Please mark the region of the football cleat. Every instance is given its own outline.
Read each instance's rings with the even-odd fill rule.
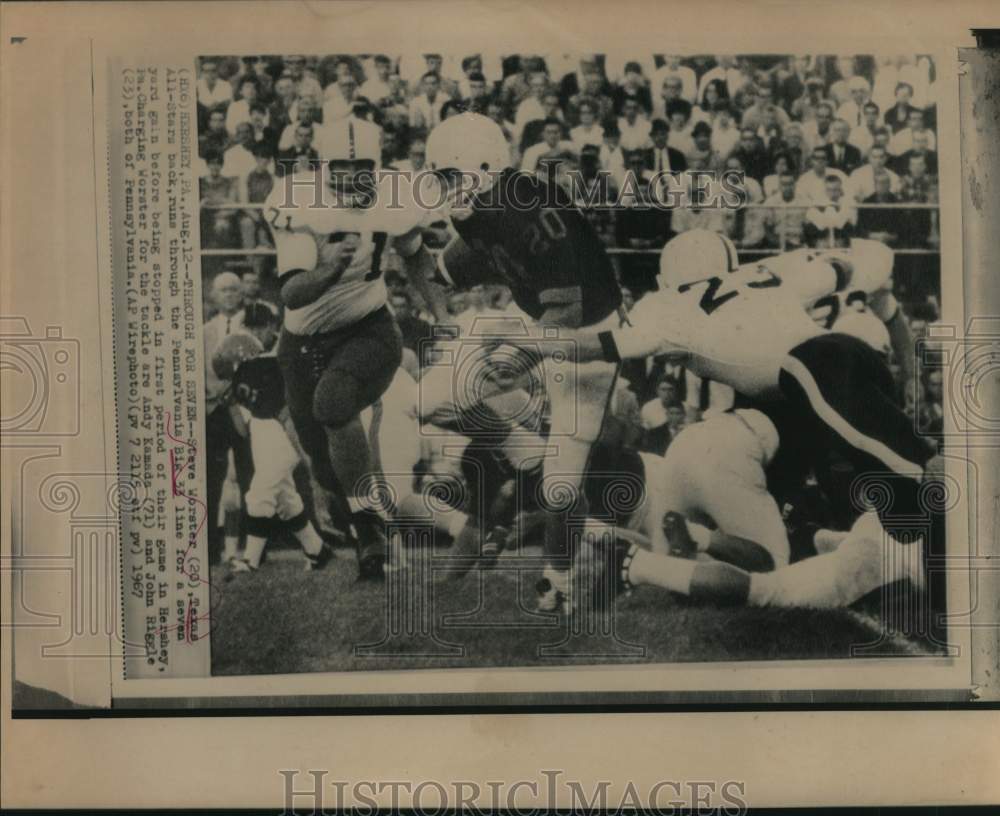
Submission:
[[[689,532],[685,517],[678,513],[671,511],[664,514],[662,522],[662,529],[669,546],[669,555],[679,558],[694,559],[697,554],[697,547]]]
[[[230,566],[233,573],[255,573],[258,569],[258,567],[254,566],[245,558],[234,558],[230,560]]]
[[[317,554],[304,553],[306,561],[305,571],[321,571],[335,558],[335,554],[331,546],[324,541],[320,550]]]
[[[581,542],[571,566],[571,582],[574,587],[573,600],[574,608],[578,610],[583,603],[594,609],[607,609],[612,607],[616,598],[629,594],[634,588],[629,578],[629,567],[640,546],[638,542],[628,540],[619,536],[605,536],[598,540]]]
[[[384,568],[387,551],[387,540],[384,530],[384,524],[382,518],[372,510],[363,510],[352,515],[352,526],[357,543],[356,548],[359,570],[359,580],[380,579],[384,577]]]
[[[497,525],[488,533],[481,546],[481,556],[480,567],[488,567],[492,565],[506,547],[510,534],[510,530],[506,527],[501,525]]]

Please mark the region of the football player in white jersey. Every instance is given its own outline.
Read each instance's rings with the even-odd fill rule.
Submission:
[[[285,382],[288,406],[302,444],[312,458],[316,479],[332,499],[347,500],[341,514],[347,514],[357,542],[361,577],[380,577],[385,556],[383,521],[365,494],[364,486],[375,465],[360,413],[379,399],[391,383],[402,356],[401,334],[386,304],[387,296],[381,268],[389,242],[407,265],[428,262],[419,227],[427,214],[413,203],[412,189],[387,175],[375,184],[376,155],[356,155],[351,139],[347,156],[326,162],[319,169],[287,177],[272,190],[266,209],[277,251],[278,272],[285,309],[284,324],[277,352]]]
[[[743,398],[786,405],[798,418],[797,440],[818,457],[833,449],[853,465],[856,473],[893,479],[894,514],[911,515],[918,512],[917,488],[933,451],[917,434],[896,400],[892,378],[884,359],[862,340],[819,327],[802,308],[800,295],[764,264],[753,275],[737,274],[736,252],[728,238],[700,230],[681,234],[666,246],[661,257],[661,290],[646,296],[629,314],[632,326],[599,332],[563,331],[559,341],[540,342],[545,355],[559,354],[583,361],[598,359],[613,361],[656,354],[673,354],[698,376],[727,383]],[[836,292],[836,269],[829,274]]]

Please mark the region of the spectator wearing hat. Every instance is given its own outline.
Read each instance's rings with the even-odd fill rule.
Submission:
[[[669,123],[661,119],[656,119],[651,123],[650,132],[651,147],[644,152],[645,169],[654,174],[665,172],[683,172],[689,167],[684,153],[671,145],[670,140],[672,133],[672,128]]]
[[[688,169],[715,172],[721,172],[724,166],[724,160],[721,154],[712,147],[712,126],[704,121],[699,121],[691,129],[692,147],[685,157]]]
[[[620,116],[624,116],[625,110],[625,103],[630,100],[634,101],[647,117],[652,113],[653,107],[649,88],[646,79],[643,75],[641,65],[637,62],[628,62],[625,66],[624,76],[620,85],[613,91],[612,96],[615,106],[615,110]]]
[[[902,130],[910,125],[910,115],[913,110],[920,110],[912,104],[913,86],[906,82],[898,82],[895,88],[895,104],[886,110],[884,116],[884,124],[895,134]]]
[[[836,119],[831,125],[831,139],[823,148],[827,156],[827,164],[829,168],[838,170],[848,176],[863,163],[860,150],[849,143],[850,125],[844,119]]]
[[[817,108],[822,104],[830,104],[825,96],[825,86],[822,80],[816,76],[810,76],[805,81],[805,89],[802,95],[791,104],[790,113],[792,118],[803,123],[811,121],[816,117]]]

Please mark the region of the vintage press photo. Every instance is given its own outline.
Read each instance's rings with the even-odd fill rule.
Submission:
[[[126,277],[115,290],[122,470],[151,488],[124,539],[125,679],[538,668],[573,673],[578,667],[740,663],[944,666],[951,656],[945,515],[961,493],[943,465],[946,368],[935,332],[945,310],[939,180],[950,135],[938,110],[950,84],[935,53],[760,53],[751,48],[731,54],[589,53],[204,53],[177,66],[114,62],[111,184]]]
[[[979,421],[955,409],[967,363],[961,260],[960,188],[957,57],[937,44],[814,39],[797,46],[760,36],[628,46],[596,36],[548,50],[535,36],[483,50],[441,37],[419,50],[396,39],[240,38],[146,51],[96,49],[93,60],[98,199],[108,201],[109,230],[99,225],[105,382],[114,398],[108,525],[117,527],[117,555],[94,568],[117,574],[110,623],[112,695],[119,706],[317,705],[324,706],[952,699],[970,694],[968,505],[978,470],[962,451]],[[64,480],[45,481],[43,505],[69,506]]]

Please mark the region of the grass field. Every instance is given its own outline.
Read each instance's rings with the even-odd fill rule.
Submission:
[[[456,581],[434,581],[429,595],[405,596],[400,602],[424,613],[406,616],[413,623],[407,632],[388,612],[386,583],[357,581],[354,553],[342,550],[324,572],[304,572],[300,553],[278,550],[253,574],[231,575],[225,566],[213,572],[212,665],[213,675],[234,675],[391,669],[620,663],[664,663],[701,661],[850,658],[853,646],[873,642],[877,633],[872,611],[739,608],[693,604],[680,596],[647,586],[618,601],[612,617],[581,633],[581,621],[534,612],[533,588],[539,572],[506,568],[502,557],[498,569],[473,572]],[[914,654],[915,645],[897,638],[892,647],[903,654]]]

